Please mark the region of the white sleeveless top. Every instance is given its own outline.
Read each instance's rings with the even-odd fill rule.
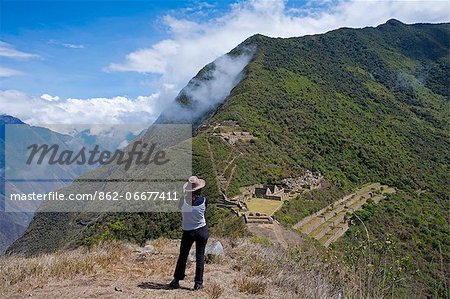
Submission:
[[[186,203],[185,199],[183,199],[182,212],[182,229],[187,231],[196,229],[202,227],[206,225],[205,213],[206,209],[206,198],[204,198],[203,203],[197,206],[193,205],[190,205]]]

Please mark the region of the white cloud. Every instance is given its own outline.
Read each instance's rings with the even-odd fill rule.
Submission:
[[[112,63],[108,69],[114,71],[135,71],[143,73],[150,72],[164,74],[168,66],[168,62],[173,55],[177,54],[178,43],[172,40],[164,40],[152,46],[151,48],[138,50],[127,55],[126,59],[128,64],[118,64]]]
[[[53,39],[50,39],[48,42],[48,44],[57,45],[65,47],[71,49],[84,49],[85,47],[84,45],[80,44],[64,43],[57,41]]]
[[[58,101],[59,99],[59,97],[57,96],[52,96],[48,94],[42,94],[40,98],[47,101]]]
[[[178,18],[172,15],[166,16],[163,21],[168,26],[170,37],[159,42],[146,49],[140,49],[128,54],[123,63],[111,63],[107,69],[111,71],[130,71],[161,74],[161,84],[173,84],[179,91],[200,68],[227,52],[250,36],[259,33],[274,37],[291,37],[324,32],[341,27],[355,27],[374,26],[385,22],[392,17],[406,23],[427,22],[440,22],[449,21],[450,1],[395,1],[391,0],[369,1],[352,0],[348,1],[335,1],[324,0],[317,2],[311,1],[303,7],[297,8],[287,8],[284,0],[249,0],[232,4],[230,11],[218,17],[200,22]]]
[[[23,52],[16,49],[10,44],[6,43],[7,42],[0,41],[0,57],[3,58],[25,60],[33,58],[39,58],[39,56],[34,54]],[[23,72],[18,70],[0,66],[0,77],[9,77],[14,76],[21,75],[25,74]]]
[[[1,41],[0,42],[0,57],[3,57],[15,59],[23,59],[38,58],[39,56],[34,54],[23,52],[16,49],[11,45],[5,42]]]
[[[9,77],[19,75],[25,74],[24,73],[18,70],[12,69],[10,68],[0,67],[0,77]]]
[[[74,44],[66,43],[62,43],[61,45],[67,48],[76,49],[81,49],[85,48],[85,46],[80,44]]]
[[[158,115],[158,94],[153,94],[149,96],[140,96],[135,99],[119,96],[111,98],[67,99],[61,99],[56,96],[52,96],[48,94],[44,94],[40,97],[33,97],[16,90],[4,90],[0,92],[0,113],[10,114],[19,118],[27,123],[40,125],[49,124],[112,124],[135,123],[152,123]]]
[[[201,80],[193,79],[180,93],[187,95],[193,104],[187,109],[177,104],[167,107],[163,112],[163,119],[182,123],[187,122],[191,122],[219,104],[229,95],[232,89],[242,78],[242,71],[254,55],[255,49],[248,47],[243,47],[240,55],[236,56],[224,55],[215,60],[204,75],[209,79]]]

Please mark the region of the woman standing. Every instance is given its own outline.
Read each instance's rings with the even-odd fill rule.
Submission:
[[[187,259],[193,243],[196,242],[196,265],[194,290],[200,290],[203,286],[203,278],[205,259],[205,249],[209,235],[206,223],[205,215],[207,204],[207,199],[201,195],[202,190],[205,185],[205,181],[195,176],[191,176],[188,181],[183,185],[184,196],[180,201],[180,205],[182,213],[182,227],[183,231],[182,236],[179,256],[174,274],[174,278],[169,285],[171,289],[180,288],[179,281],[184,279]]]

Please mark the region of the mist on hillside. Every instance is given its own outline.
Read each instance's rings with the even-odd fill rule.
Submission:
[[[244,73],[243,71],[254,55],[255,48],[242,48],[239,55],[226,54],[220,57],[207,66],[182,89],[177,97],[164,110],[156,123],[193,123],[223,102],[227,97],[235,86],[243,79]]]

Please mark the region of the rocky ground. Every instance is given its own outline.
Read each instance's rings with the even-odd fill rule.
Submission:
[[[282,253],[287,251],[278,245],[263,245],[253,243],[247,239],[241,240],[222,240],[225,254],[210,258],[205,268],[205,289],[198,291],[192,291],[195,268],[195,262],[188,261],[186,280],[181,282],[181,288],[177,290],[168,290],[167,285],[171,280],[178,253],[179,241],[162,239],[149,243],[147,247],[120,243],[98,245],[90,249],[80,249],[32,258],[16,257],[0,257],[0,271],[3,277],[0,281],[0,297],[5,298],[286,298],[333,298],[338,295],[340,287],[336,287],[333,281],[328,281],[320,269],[324,268],[315,252],[303,253],[309,256],[309,269],[300,263],[291,264]],[[311,264],[311,254],[315,256],[316,261]]]

